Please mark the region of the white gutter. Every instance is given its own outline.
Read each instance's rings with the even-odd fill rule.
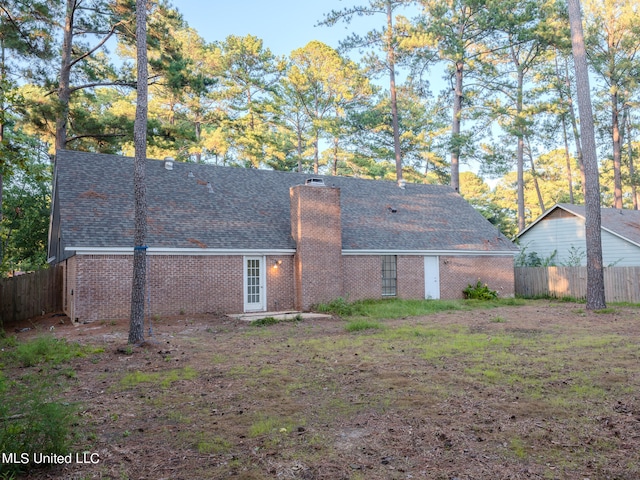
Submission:
[[[147,247],[147,255],[185,255],[198,256],[253,255],[257,256],[268,255],[292,255],[296,253],[295,249],[229,249],[193,248]],[[520,251],[508,250],[504,251],[466,250],[359,250],[342,249],[341,254],[347,256],[401,255],[414,256],[491,256],[500,255],[513,256],[518,255]],[[64,251],[73,252],[77,255],[133,255],[133,247],[66,247]]]
[[[506,255],[515,256],[519,254],[519,251],[509,250],[505,251],[495,250],[497,251],[474,250],[342,250],[342,255],[356,256],[359,255],[388,255],[441,256],[485,256]]]
[[[245,255],[254,255],[258,256],[267,255],[290,255],[295,254],[295,249],[224,249],[202,248],[180,248],[158,247],[149,247],[146,251],[147,255],[179,255],[204,256]],[[133,247],[75,247],[72,246],[64,248],[66,252],[75,252],[76,255],[132,255],[134,250]]]

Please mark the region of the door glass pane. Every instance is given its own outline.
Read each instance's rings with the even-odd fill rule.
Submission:
[[[260,303],[260,259],[247,259],[247,303],[252,304]]]

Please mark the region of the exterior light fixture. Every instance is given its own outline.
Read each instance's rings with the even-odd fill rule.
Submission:
[[[273,267],[274,269],[278,269],[281,264],[282,264],[282,260],[274,260],[274,264]]]

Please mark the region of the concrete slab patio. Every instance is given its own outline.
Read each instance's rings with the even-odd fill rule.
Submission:
[[[259,312],[235,314],[228,314],[227,316],[238,320],[250,322],[270,317],[280,320],[292,320],[299,315],[305,320],[310,320],[327,319],[331,318],[331,315],[318,313],[293,311],[282,311],[278,312]]]

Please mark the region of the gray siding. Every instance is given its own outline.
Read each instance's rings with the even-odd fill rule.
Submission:
[[[583,219],[576,217],[568,218],[549,218],[543,219],[520,237],[520,245],[525,246],[528,253],[535,252],[542,258],[547,258],[556,250],[555,264],[560,265],[566,264],[569,260],[572,247],[582,253],[582,266],[586,266],[586,255],[585,224]],[[604,266],[640,266],[640,247],[608,232],[602,231],[603,262]]]

